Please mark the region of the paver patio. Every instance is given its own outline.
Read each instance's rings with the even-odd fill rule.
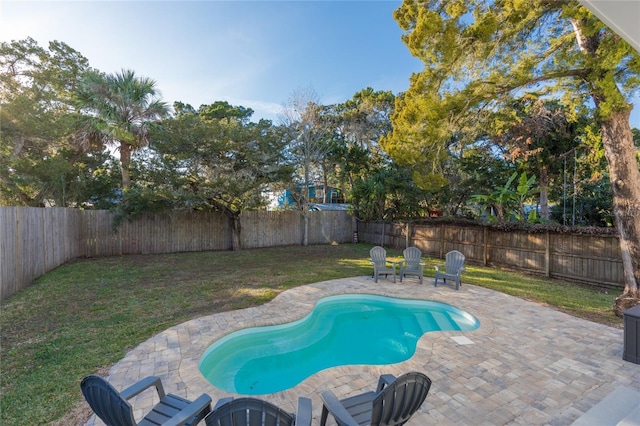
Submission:
[[[205,392],[215,400],[231,395],[212,386],[199,373],[198,364],[203,351],[217,339],[239,328],[288,322],[306,316],[319,298],[335,294],[364,293],[446,302],[467,311],[480,320],[480,328],[470,332],[433,332],[425,334],[418,343],[415,355],[409,360],[398,364],[379,366],[342,366],[321,371],[292,389],[260,397],[293,412],[298,395],[309,397],[313,400],[314,425],[318,422],[322,405],[319,392],[330,388],[340,397],[375,388],[379,374],[386,373],[398,375],[411,370],[422,371],[432,379],[433,385],[424,405],[407,425],[507,425],[569,425],[612,392],[627,389],[640,393],[640,365],[622,360],[623,330],[579,319],[538,304],[465,283],[458,292],[447,286],[433,287],[433,280],[425,278],[423,286],[411,278],[395,283],[382,279],[376,284],[371,277],[354,277],[301,286],[284,292],[265,305],[198,318],[170,328],[146,341],[130,352],[110,370],[109,381],[119,390],[149,375],[160,376],[167,391],[192,399]],[[150,391],[131,401],[138,416],[147,411],[158,399]],[[87,424],[103,424],[93,417]]]

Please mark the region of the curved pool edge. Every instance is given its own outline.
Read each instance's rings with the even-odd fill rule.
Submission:
[[[206,349],[217,340],[233,332],[244,328],[278,324],[298,320],[309,314],[318,300],[329,296],[356,293],[425,300],[432,300],[449,304],[468,312],[480,322],[479,328],[470,332],[462,331],[444,331],[436,333],[427,333],[418,340],[416,353],[408,360],[396,364],[384,365],[356,365],[333,367],[319,372],[308,378],[293,388],[260,397],[277,401],[290,401],[293,410],[298,395],[309,395],[330,387],[330,383],[335,376],[349,377],[355,372],[367,376],[376,383],[379,375],[383,373],[400,374],[410,368],[428,371],[424,365],[417,367],[421,363],[414,358],[428,359],[439,340],[448,339],[454,335],[468,335],[482,333],[490,333],[493,328],[490,318],[475,312],[476,304],[466,306],[465,301],[477,300],[476,289],[485,290],[474,286],[465,286],[466,292],[457,292],[447,287],[435,287],[426,280],[424,285],[410,282],[376,284],[371,277],[354,277],[352,278],[331,280],[297,287],[283,292],[270,301],[262,305],[239,310],[215,314],[192,320],[175,327],[181,327],[188,323],[195,324],[198,331],[197,335],[183,357],[178,370],[178,374],[186,389],[192,390],[199,389],[189,396],[197,397],[202,392],[208,393],[213,399],[238,395],[217,388],[208,382],[199,371],[200,358]],[[368,387],[372,382],[366,381]]]
[[[263,305],[199,317],[168,329],[147,340],[131,351],[110,370],[110,382],[121,383],[123,387],[151,374],[160,375],[167,390],[187,398],[196,398],[203,393],[209,394],[213,401],[229,396],[239,396],[214,387],[201,374],[198,367],[203,352],[216,340],[234,331],[248,327],[276,324],[300,319],[311,311],[317,300],[328,296],[353,293],[365,293],[385,296],[431,300],[447,303],[469,312],[481,323],[480,327],[472,332],[449,331],[425,334],[418,340],[416,353],[411,359],[395,364],[379,366],[354,365],[328,368],[308,378],[293,388],[260,397],[293,411],[299,395],[314,398],[314,413],[323,406],[318,396],[323,389],[346,387],[356,390],[369,390],[377,381],[380,374],[389,373],[398,375],[409,370],[429,371],[427,363],[433,352],[453,335],[474,335],[473,340],[492,332],[494,327],[489,312],[482,308],[482,299],[494,291],[466,284],[463,291],[456,291],[446,286],[434,287],[428,278],[422,285],[410,280],[400,283],[384,282],[374,283],[372,277],[351,277],[310,284],[288,289]]]
[[[410,359],[415,355],[417,343],[426,333],[476,331],[480,326],[478,319],[470,313],[451,304],[431,299],[412,298],[374,294],[370,292],[335,294],[318,298],[304,317],[288,322],[283,321],[276,324],[248,327],[229,332],[206,348],[200,358],[199,369],[209,383],[228,392],[256,396],[280,392],[294,387],[322,370],[349,365],[370,365],[381,366],[397,364]],[[325,326],[327,320],[334,321],[338,314],[343,317],[340,330]],[[406,329],[401,318],[394,322],[395,314],[383,319],[377,315],[388,316],[391,310],[407,320],[414,319],[406,325],[414,328]],[[377,319],[362,320],[361,316],[371,309],[375,309]],[[337,340],[322,340],[324,335],[335,331]],[[307,351],[309,357],[298,358],[292,354],[301,350]],[[354,346],[353,339],[360,339],[369,332],[368,337]],[[374,350],[383,341],[395,342],[395,345],[384,345]],[[341,349],[348,348],[351,355],[343,356]],[[291,357],[298,360],[294,363],[281,361]],[[340,345],[335,348],[326,348],[327,343]],[[230,376],[228,372],[237,371],[240,376]],[[256,345],[268,345],[257,352]],[[352,315],[349,320],[344,320],[344,315]],[[318,323],[318,315],[323,317],[322,323]],[[265,362],[270,366],[258,367]],[[353,336],[354,330],[360,338]],[[359,326],[364,329],[352,329]],[[370,330],[379,330],[372,334]]]

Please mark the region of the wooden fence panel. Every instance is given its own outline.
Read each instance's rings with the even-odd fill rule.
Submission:
[[[194,251],[227,250],[231,248],[231,232],[227,218],[220,212],[178,211],[142,214],[133,221],[124,220],[115,225],[116,214],[112,212],[91,210],[84,211],[62,208],[49,209],[20,207],[0,207],[0,300],[8,297],[48,271],[76,257],[97,257],[132,254],[153,254]],[[252,248],[302,244],[303,234],[301,215],[295,211],[275,212],[255,211],[242,213],[241,219],[243,247]],[[346,212],[310,212],[309,244],[327,244],[351,241],[353,229],[351,219]]]
[[[1,207],[0,212],[0,299],[6,298],[48,271],[61,265],[73,258],[83,255],[79,245],[78,230],[78,215],[68,209],[57,208],[49,209],[10,207]]]
[[[618,236],[547,233],[530,233],[515,231],[501,231],[481,226],[468,226],[460,227],[443,224],[409,225],[407,234],[407,224],[386,224],[384,246],[402,249],[409,245],[417,247],[427,256],[442,258],[449,250],[458,250],[465,254],[468,262],[523,271],[525,272],[613,288],[624,288],[624,281]],[[381,246],[383,223],[358,223],[359,240]],[[403,238],[398,230],[403,230]]]
[[[492,230],[488,234],[487,248],[488,252],[486,256],[488,265],[492,265],[542,274],[546,268],[546,262],[545,258],[546,248],[546,234],[531,234],[516,232],[505,232]]]
[[[130,254],[146,254],[231,249],[230,227],[224,215],[218,212],[202,212],[180,211],[142,215],[134,221],[125,220],[114,227],[115,213],[106,211],[84,211],[60,208],[48,209],[17,207],[0,207],[0,299],[6,298],[48,271],[76,257],[97,257]],[[624,283],[618,238],[614,236],[598,236],[570,234],[503,232],[480,226],[417,225],[378,223],[357,223],[359,241],[401,249],[409,245],[419,247],[425,255],[443,258],[446,252],[455,249],[464,253],[469,262],[503,267],[610,287],[622,288]],[[252,248],[302,244],[303,222],[300,212],[291,211],[281,212],[252,211],[241,214],[241,235],[243,248]],[[346,212],[310,212],[309,244],[326,244],[350,242],[353,236],[353,222]]]
[[[454,250],[461,251],[469,261],[474,261],[481,262],[483,257],[484,249],[484,239],[483,230],[480,228],[465,227],[443,226],[443,250],[441,254],[442,258],[448,252]]]
[[[554,277],[572,279],[578,276],[580,281],[598,285],[619,287],[624,281],[619,243],[618,237],[602,235],[595,236],[570,234],[572,235],[555,235],[550,244],[551,258],[550,275]]]
[[[90,257],[113,256],[122,254],[121,240],[113,225],[115,214],[107,211],[94,210],[82,211],[82,237],[85,257]]]
[[[309,244],[331,244],[344,243],[352,241],[352,221],[349,216],[340,211],[311,211],[309,218]]]
[[[413,241],[413,245],[419,248],[426,256],[442,257],[442,244],[444,227],[439,227],[411,226],[410,229],[410,241]]]
[[[20,289],[22,282],[24,282],[21,272],[21,259],[17,254],[20,244],[20,240],[17,235],[19,231],[19,224],[17,219],[18,209],[13,207],[0,208],[0,295],[2,300]]]
[[[242,234],[242,247],[247,249],[277,246],[298,245],[302,244],[303,234],[303,227],[302,217],[300,213],[296,211],[248,211],[242,213],[241,218]]]

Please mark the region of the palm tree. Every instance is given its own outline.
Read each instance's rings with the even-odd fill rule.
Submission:
[[[96,143],[108,146],[115,146],[119,152],[122,175],[122,188],[124,192],[131,188],[131,181],[129,168],[132,152],[148,145],[148,125],[165,117],[169,110],[167,104],[159,100],[155,81],[146,77],[138,78],[132,70],[123,70],[119,73],[106,75],[101,73],[89,72],[84,79],[78,94],[81,110],[89,114],[82,117],[82,121],[75,139],[83,147]]]

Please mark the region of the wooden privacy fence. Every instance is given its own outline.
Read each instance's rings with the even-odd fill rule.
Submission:
[[[416,225],[396,223],[360,223],[358,227],[359,239],[365,242],[402,249],[409,246],[415,246],[422,250],[425,255],[443,258],[449,250],[458,250],[464,254],[468,262],[488,266],[493,266],[606,287],[620,289],[624,288],[624,277],[618,237],[610,235],[589,235],[548,232],[540,233],[528,233],[521,231],[498,231],[485,226],[459,226],[450,224]]]
[[[107,211],[58,208],[0,207],[0,301],[26,286],[45,273],[75,258],[138,254],[152,254],[197,251],[231,250],[231,230],[225,216],[218,212],[173,211],[155,214],[144,214],[132,222],[125,220],[114,227],[115,213]],[[300,212],[292,211],[277,212],[259,211],[246,211],[240,216],[242,248],[253,248],[294,245],[301,245],[303,237],[303,219]],[[352,220],[345,211],[309,211],[309,244],[343,243],[352,241]]]

